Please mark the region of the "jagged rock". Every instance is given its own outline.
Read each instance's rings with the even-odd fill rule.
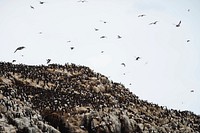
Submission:
[[[105,76],[94,72],[86,66],[77,66],[74,64],[64,64],[66,65],[51,64],[47,66],[29,66],[21,64],[18,65],[4,62],[0,62],[0,132],[11,133],[24,133],[22,132],[31,133],[39,132],[58,133],[132,133],[137,132],[137,133],[160,132],[166,133],[171,132],[200,132],[200,116],[194,114],[188,111],[179,111],[165,108],[156,104],[149,103],[140,99],[121,84],[111,81]]]

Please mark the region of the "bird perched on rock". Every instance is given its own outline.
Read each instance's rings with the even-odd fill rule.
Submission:
[[[159,21],[156,21],[149,24],[150,25],[155,24]]]
[[[25,48],[24,46],[20,46],[22,47],[18,47],[14,52],[14,54],[17,50],[21,50]]]
[[[181,21],[179,21],[179,22],[176,26],[176,27],[180,27]]]
[[[47,59],[46,62],[47,60],[47,64],[50,63],[51,59]]]

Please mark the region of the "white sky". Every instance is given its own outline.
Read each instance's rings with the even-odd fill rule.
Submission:
[[[134,93],[142,99],[170,108],[184,110],[190,110],[200,115],[200,33],[200,1],[198,0],[103,0],[87,0],[87,2],[77,2],[77,0],[45,0],[45,4],[41,5],[38,0],[0,0],[0,61],[11,61],[16,58],[16,63],[35,64],[46,64],[46,59],[52,59],[51,63],[56,63],[63,64],[67,62],[88,66],[96,72],[99,72],[109,77],[113,81],[122,83]],[[15,49],[20,46],[25,46],[26,48],[13,54]],[[157,25],[149,25],[150,22],[158,21]],[[181,20],[182,22],[180,27],[174,26]],[[134,58],[138,56],[142,57],[137,62]],[[147,15],[139,19],[139,14]],[[122,67],[121,63],[125,63],[126,67]],[[105,36],[108,38],[100,39],[101,36]],[[120,39],[116,38],[119,35],[123,37]],[[30,5],[34,7],[34,9],[30,9]],[[74,50],[69,49],[73,45]],[[98,27],[99,31],[93,29]],[[186,42],[189,38],[190,42]],[[194,92],[189,91],[194,90]]]

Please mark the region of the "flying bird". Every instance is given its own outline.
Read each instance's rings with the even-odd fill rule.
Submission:
[[[190,42],[189,38],[187,41],[188,42]]]
[[[190,12],[190,9],[186,10],[189,12]]]
[[[31,8],[34,9],[34,7],[30,5]]]
[[[156,22],[151,22],[149,25],[155,24],[159,21],[154,21]]]
[[[180,27],[181,21],[179,21],[179,22],[176,26],[176,27]]]
[[[119,34],[118,37],[117,35],[118,39],[122,38]]]
[[[20,46],[22,47],[18,47],[14,52],[14,53],[19,50],[21,50],[25,48],[24,46]]]
[[[143,17],[147,15],[144,14],[140,14],[142,15],[138,15],[138,17]]]
[[[16,60],[12,60],[13,63],[17,61]]]
[[[73,48],[75,47],[70,47],[71,50],[75,49]]]
[[[138,60],[142,57],[137,56],[139,57],[136,57],[136,60]]]
[[[50,63],[51,59],[47,59],[46,62],[47,60],[47,64]]]
[[[106,38],[106,36],[102,36],[100,37],[101,39]]]
[[[189,91],[192,92],[194,92],[194,90]]]
[[[101,53],[104,53],[104,51],[101,51]]]
[[[95,28],[95,31],[98,31],[100,29]]]
[[[101,20],[100,21],[106,24],[108,22]]]
[[[44,1],[40,1],[40,4],[44,4],[45,2]]]
[[[125,68],[126,67],[125,63],[121,63],[121,66],[122,64]]]

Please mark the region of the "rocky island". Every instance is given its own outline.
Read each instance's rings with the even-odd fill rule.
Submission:
[[[3,133],[65,133],[148,133],[152,132],[167,133],[177,132],[184,133],[200,133],[200,116],[188,111],[182,111],[170,109],[140,99],[122,84],[111,81],[105,76],[99,73],[96,73],[88,67],[71,64],[60,65],[56,64],[33,66],[21,64],[14,64],[6,62],[0,62],[0,132]]]

